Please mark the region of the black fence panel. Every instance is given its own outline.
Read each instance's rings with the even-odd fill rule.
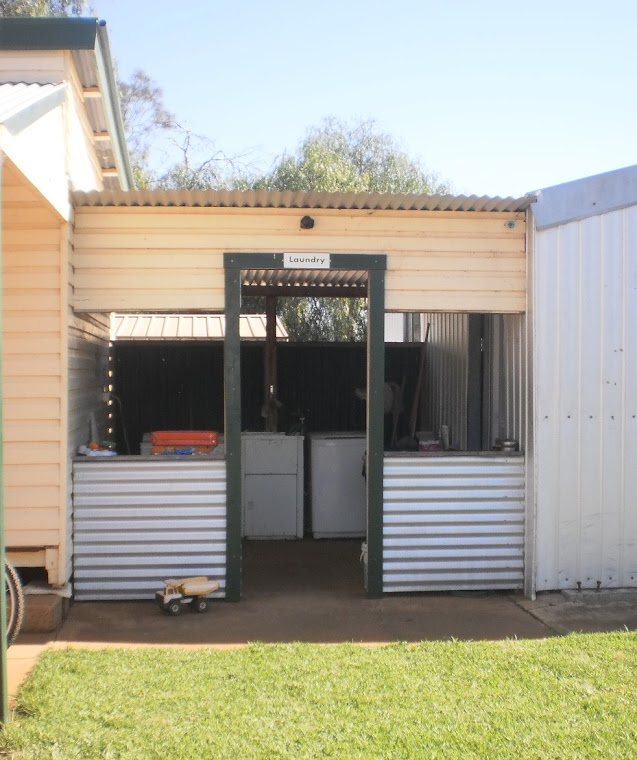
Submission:
[[[132,454],[138,454],[142,434],[155,430],[184,430],[191,429],[223,431],[223,343],[209,342],[154,342],[116,341],[113,346],[114,419],[117,449],[120,453],[127,453],[126,440]],[[277,346],[279,418],[279,429],[283,431],[297,427],[302,416],[308,431],[365,430],[365,404],[355,394],[356,388],[365,388],[366,368],[366,346],[362,344],[310,344],[282,343]],[[245,342],[241,347],[242,387],[242,426],[244,430],[260,431],[264,429],[264,419],[261,413],[264,399],[264,344]],[[418,344],[386,344],[386,379],[404,387],[405,409],[400,419],[399,435],[405,435],[416,381],[420,348]]]

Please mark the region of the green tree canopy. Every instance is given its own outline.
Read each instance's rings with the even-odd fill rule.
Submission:
[[[31,17],[46,16],[55,16],[82,15],[86,7],[86,0],[0,0],[0,16],[4,17],[19,16],[27,16]]]
[[[422,194],[448,192],[448,186],[425,168],[419,160],[409,157],[390,134],[381,131],[372,119],[351,124],[330,117],[320,125],[311,129],[294,154],[282,156],[270,172],[252,182],[255,188],[278,190],[335,192],[413,193]]]
[[[247,184],[255,189],[365,193],[411,193],[424,194],[449,192],[449,187],[423,166],[420,161],[409,157],[399,146],[392,136],[380,130],[374,121],[363,121],[351,124],[331,118],[310,130],[293,155],[283,155],[269,172]],[[356,298],[279,298],[277,310],[293,341],[359,341],[365,339],[367,315],[366,299]],[[246,306],[256,310],[262,304],[246,299]],[[245,179],[234,186],[246,186]]]

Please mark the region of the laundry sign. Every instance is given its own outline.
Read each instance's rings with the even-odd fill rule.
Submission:
[[[284,253],[284,268],[289,269],[330,269],[330,254],[324,253]]]

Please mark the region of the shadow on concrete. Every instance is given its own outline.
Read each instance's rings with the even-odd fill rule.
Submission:
[[[87,644],[189,645],[236,646],[252,642],[355,642],[376,643],[446,639],[489,640],[512,638],[540,638],[552,634],[551,629],[519,605],[523,597],[518,594],[495,593],[467,598],[445,593],[389,595],[379,600],[368,600],[363,587],[363,571],[359,560],[361,541],[331,541],[245,542],[243,600],[236,604],[213,600],[207,613],[199,615],[186,608],[178,617],[167,616],[154,602],[75,602],[57,636],[58,641]]]

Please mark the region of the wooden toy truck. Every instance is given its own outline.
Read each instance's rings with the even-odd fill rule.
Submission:
[[[180,615],[183,604],[190,604],[196,612],[203,613],[208,609],[208,595],[219,589],[220,585],[217,581],[210,581],[207,576],[197,576],[181,579],[169,579],[165,581],[164,589],[155,593],[155,599],[163,610],[172,615]]]

